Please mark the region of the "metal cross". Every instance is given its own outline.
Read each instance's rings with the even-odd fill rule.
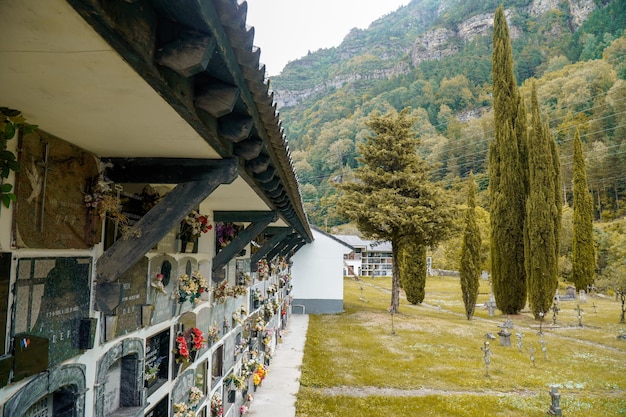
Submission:
[[[43,233],[44,227],[45,201],[47,180],[47,176],[48,170],[50,166],[48,159],[49,159],[49,143],[45,141],[44,146],[44,158],[42,162],[37,163],[38,166],[43,167],[42,195],[41,204],[40,221],[40,225],[39,231]]]

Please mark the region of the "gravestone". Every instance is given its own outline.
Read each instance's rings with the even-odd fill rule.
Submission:
[[[148,258],[144,257],[118,278],[118,282],[122,285],[122,299],[120,305],[116,308],[117,322],[117,327],[115,332],[116,338],[132,332],[142,327],[142,306],[146,305],[147,297],[147,284],[149,265]]]
[[[221,378],[224,374],[224,345],[220,345],[213,351],[211,365],[211,373],[212,387],[215,387],[216,384]]]
[[[181,374],[180,374],[175,383],[172,390],[172,403],[189,403],[189,392],[192,387],[195,386],[195,371],[192,369],[188,369]]]
[[[503,346],[511,346],[511,341],[510,339],[511,333],[505,329],[498,331],[498,335],[500,336],[500,344]]]
[[[122,359],[118,359],[109,367],[104,385],[104,406],[103,404],[104,415],[110,415],[114,411],[120,408],[121,392]]]
[[[173,257],[166,255],[160,255],[150,259],[150,269],[149,273],[150,281],[150,286],[148,290],[148,303],[153,305],[153,310],[151,323],[152,325],[166,321],[172,318],[173,306],[175,302],[173,294],[177,289],[177,280],[175,266],[177,266],[177,262]],[[162,275],[159,278],[158,274]]]
[[[95,156],[67,142],[41,131],[23,137],[20,144],[19,160],[21,169],[16,178],[16,190],[17,200],[21,203],[16,207],[14,233],[16,248],[71,249],[86,249],[101,241],[101,223],[97,214],[89,213],[84,203],[84,198],[87,186],[98,174],[98,166]]]
[[[579,297],[580,303],[586,303],[587,301],[587,299],[585,290],[580,290],[579,293]]]
[[[170,343],[170,331],[168,329],[162,332],[146,338],[145,363],[145,385],[148,390],[149,396],[168,379],[168,372],[171,354]]]
[[[569,301],[576,300],[576,288],[573,286],[568,286],[566,289],[566,294],[563,296],[559,297],[560,302],[561,301]]]
[[[562,417],[562,411],[560,405],[560,395],[558,391],[558,388],[554,386],[551,386],[550,394],[551,398],[551,405],[549,411],[548,409],[548,414],[550,415],[554,415],[560,417]]]
[[[92,257],[60,257],[58,258],[22,258],[18,260],[17,271],[15,313],[15,321],[12,335],[21,334],[29,334],[48,339],[49,367],[80,354],[79,337],[81,319],[89,316],[89,301]]]
[[[196,327],[201,330],[206,339],[209,328],[212,324],[211,319],[211,309],[207,307],[208,308],[203,308],[198,311],[196,317]],[[202,356],[206,352],[207,352],[210,347],[210,343],[207,342],[206,346],[198,352],[198,356]]]

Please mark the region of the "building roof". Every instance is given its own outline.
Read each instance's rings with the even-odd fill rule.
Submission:
[[[392,247],[391,242],[387,241],[364,240],[358,236],[354,235],[334,235],[335,238],[340,240],[344,242],[350,246],[354,248],[363,247],[368,252],[392,252]]]
[[[260,49],[254,46],[254,28],[246,25],[247,3],[234,0],[158,0],[150,2],[78,0],[8,0],[5,6],[12,12],[0,14],[0,104],[21,110],[29,123],[99,156],[117,158],[235,159],[239,176],[231,183],[222,185],[209,197],[215,210],[273,210],[280,216],[273,226],[289,226],[301,242],[312,241],[312,233],[304,210],[287,140],[260,57]]]
[[[313,230],[331,239],[336,241],[354,251],[354,247],[352,246],[347,242],[338,238],[337,236],[330,234],[312,225],[311,226],[312,230]]]

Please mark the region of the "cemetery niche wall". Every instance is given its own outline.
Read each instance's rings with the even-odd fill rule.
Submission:
[[[38,342],[48,344],[46,367],[54,365],[79,354],[79,335],[81,318],[89,317],[90,281],[92,257],[66,257],[46,258],[20,258],[17,262],[16,301],[13,306],[15,319],[11,335],[25,351],[19,362],[16,357],[16,366],[21,367],[21,360],[27,363],[32,362],[42,353],[36,350]],[[20,378],[41,371],[33,368],[33,372],[22,372]]]

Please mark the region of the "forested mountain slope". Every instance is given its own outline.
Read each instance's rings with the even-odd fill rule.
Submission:
[[[270,80],[280,109],[310,219],[314,224],[331,226],[342,222],[333,212],[337,192],[330,182],[350,174],[350,169],[356,166],[355,144],[369,134],[363,122],[373,111],[385,112],[410,106],[418,117],[416,131],[421,141],[420,151],[433,165],[433,179],[442,181],[454,191],[472,169],[483,193],[487,186],[486,169],[487,144],[493,133],[491,111],[491,42],[493,14],[500,0],[414,0],[395,12],[382,17],[365,30],[352,29],[339,47],[316,51],[288,64],[281,74]],[[626,97],[626,0],[516,0],[504,3],[513,41],[516,76],[520,84],[533,77],[537,78],[541,105],[559,142],[563,167],[564,193],[571,199],[571,142],[576,126],[581,130],[589,169],[589,179],[597,205],[596,217],[611,217],[624,212],[626,192]],[[486,206],[484,192],[478,202]]]

